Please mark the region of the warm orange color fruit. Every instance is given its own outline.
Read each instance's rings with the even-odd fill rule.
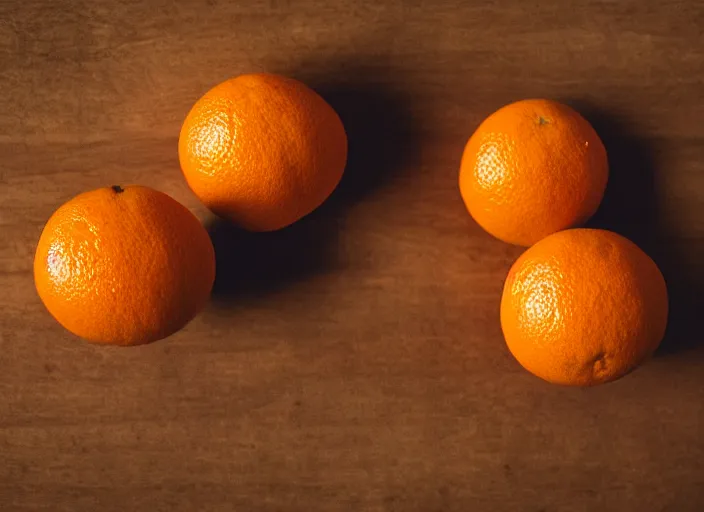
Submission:
[[[191,320],[207,301],[214,281],[215,267],[214,250],[207,232],[191,212],[168,195],[146,187],[132,186],[122,188],[117,186],[83,193],[64,204],[49,219],[40,238],[34,261],[35,284],[40,297],[52,315],[68,330],[92,342],[121,345],[143,344],[163,338],[178,330]]]
[[[523,367],[549,382],[567,385],[589,386],[615,380],[633,369],[654,352],[664,335],[668,313],[668,299],[666,285],[662,275],[653,260],[628,239],[609,231],[589,229],[573,229],[550,235],[526,251],[513,265],[506,280],[501,305],[501,324],[509,349]]]
[[[194,106],[184,122],[179,139],[179,157],[184,175],[193,192],[215,213],[246,229],[254,231],[269,231],[283,228],[313,211],[332,193],[342,177],[347,157],[347,140],[344,128],[336,112],[314,91],[296,80],[270,74],[250,74],[227,80],[207,92]]]
[[[570,107],[548,100],[523,100],[503,107],[485,120],[470,138],[463,155],[460,173],[460,191],[468,210],[477,223],[494,236],[509,243],[528,246],[555,232],[582,224],[595,213],[602,199],[608,177],[608,163],[605,149],[599,137],[589,123]]]

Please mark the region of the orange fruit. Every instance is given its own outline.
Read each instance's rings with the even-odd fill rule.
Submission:
[[[197,101],[185,119],[179,138],[179,156],[182,169],[189,186],[205,205],[215,213],[246,229],[254,231],[271,231],[285,227],[313,211],[332,193],[342,177],[347,157],[347,137],[340,118],[330,105],[314,91],[296,80],[276,75],[260,73],[240,76],[217,85]]]
[[[653,260],[629,240],[612,232],[593,229],[573,229],[550,235],[527,250],[513,265],[506,280],[501,303],[501,325],[509,350],[524,368],[547,381],[560,384],[586,386],[612,381],[628,373],[653,353],[663,338],[668,317],[668,298],[665,280]]]
[[[582,224],[595,213],[602,199],[608,178],[608,164],[605,148],[591,125],[575,111],[569,107],[553,101],[536,99],[519,101],[503,107],[483,121],[468,141],[462,158],[459,181],[461,194],[467,208],[476,222],[492,235],[506,242],[518,245],[529,246],[552,233]]]
[[[40,237],[34,260],[34,277],[38,294],[49,311],[66,329],[92,342],[121,345],[135,345],[154,341],[174,333],[191,320],[207,301],[214,281],[215,269],[214,250],[207,232],[191,212],[168,195],[146,187],[132,186],[123,188],[114,186],[83,193],[64,204],[50,217]]]

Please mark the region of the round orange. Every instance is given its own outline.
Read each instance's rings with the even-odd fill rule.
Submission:
[[[587,386],[612,381],[628,373],[653,353],[663,338],[668,317],[668,299],[665,281],[654,261],[629,240],[612,232],[592,229],[571,229],[548,236],[526,251],[513,265],[506,280],[501,303],[501,324],[508,348],[522,366],[534,374],[550,382],[567,385]]]
[[[536,99],[519,101],[503,107],[485,120],[470,138],[463,155],[460,172],[460,190],[467,209],[480,226],[495,237],[512,244],[529,246],[552,233],[582,224],[595,213],[602,199],[608,178],[608,164],[605,148],[591,125],[580,115],[569,107],[553,101]]]
[[[68,330],[92,342],[121,345],[137,345],[161,339],[180,329],[194,317],[207,301],[214,281],[215,261],[213,246],[207,233],[196,217],[187,209],[168,195],[146,187],[136,186],[120,187],[114,186],[83,193],[64,204],[49,219],[40,237],[34,261],[34,277],[38,294],[51,314]]]
[[[347,137],[340,118],[330,105],[314,91],[298,81],[277,75],[260,73],[240,76],[223,82],[206,93],[193,107],[184,122],[179,138],[179,156],[182,169],[189,186],[205,205],[215,213],[246,229],[254,231],[269,231],[283,228],[313,211],[332,193],[342,177],[347,157]]]

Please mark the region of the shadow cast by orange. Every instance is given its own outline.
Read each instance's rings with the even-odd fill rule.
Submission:
[[[413,169],[418,153],[418,143],[408,102],[400,91],[395,90],[389,75],[379,74],[380,67],[370,67],[349,62],[309,63],[285,74],[301,80],[319,93],[336,110],[342,121],[348,137],[348,160],[342,180],[330,198],[317,210],[287,228],[270,233],[252,233],[241,230],[220,219],[213,219],[207,226],[216,251],[217,272],[212,299],[221,303],[269,293],[316,275],[338,270],[344,263],[337,251],[339,230],[348,208],[391,184],[396,176]]]
[[[657,156],[663,152],[653,141],[640,137],[630,129],[627,121],[588,104],[568,101],[592,123],[604,143],[609,157],[610,175],[604,199],[597,213],[589,222],[587,226],[612,230],[629,238],[651,256],[661,269],[667,283],[669,298],[669,319],[666,335],[656,355],[661,356],[692,349],[700,345],[699,308],[698,298],[704,294],[704,270],[697,262],[704,261],[704,250],[695,257],[692,246],[670,234],[661,222],[659,213],[665,199],[658,185],[662,168],[658,165]]]

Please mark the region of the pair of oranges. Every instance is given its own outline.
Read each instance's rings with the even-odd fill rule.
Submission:
[[[80,194],[60,207],[50,218],[41,235],[34,261],[35,284],[40,297],[51,314],[68,330],[92,342],[121,345],[145,344],[168,336],[185,326],[206,304],[215,279],[215,253],[207,231],[188,209],[164,193],[143,186],[114,186]],[[327,198],[342,177],[347,155],[347,139],[340,117],[317,93],[298,81],[269,74],[253,74],[229,80],[208,91],[191,109],[182,127],[178,150],[182,171],[192,191],[213,212],[248,230],[267,231],[283,228],[314,210]]]
[[[593,385],[617,379],[633,369],[653,353],[663,338],[668,316],[668,297],[664,279],[653,260],[628,239],[609,231],[594,229],[571,229],[584,223],[595,213],[602,199],[608,180],[608,159],[602,142],[590,124],[574,110],[558,103],[542,100],[525,100],[504,107],[485,120],[469,140],[461,163],[460,190],[469,212],[486,231],[507,242],[530,247],[513,265],[505,282],[500,309],[501,325],[509,350],[526,369],[550,382],[571,385]]]
[[[620,377],[650,354],[660,341],[668,313],[665,284],[654,262],[631,243],[615,234],[596,230],[563,230],[586,221],[598,208],[609,172],[604,147],[591,126],[577,113],[558,103],[532,100],[510,104],[488,118],[468,142],[462,162],[459,187],[469,211],[481,226],[502,240],[523,245],[534,245],[516,262],[507,279],[501,307],[502,326],[510,349],[525,368],[548,380],[566,384],[594,384]],[[67,329],[93,342],[122,345],[144,344],[165,337],[182,328],[205,306],[215,278],[214,247],[202,225],[185,207],[161,192],[138,186],[115,186],[81,194],[57,209],[44,228],[35,256],[34,273],[38,293],[52,315]],[[316,93],[296,80],[268,74],[253,74],[226,81],[206,93],[189,112],[181,131],[178,150],[182,171],[192,191],[215,213],[252,232],[281,229],[313,211],[328,197],[340,181],[346,163],[347,137],[337,113]]]

